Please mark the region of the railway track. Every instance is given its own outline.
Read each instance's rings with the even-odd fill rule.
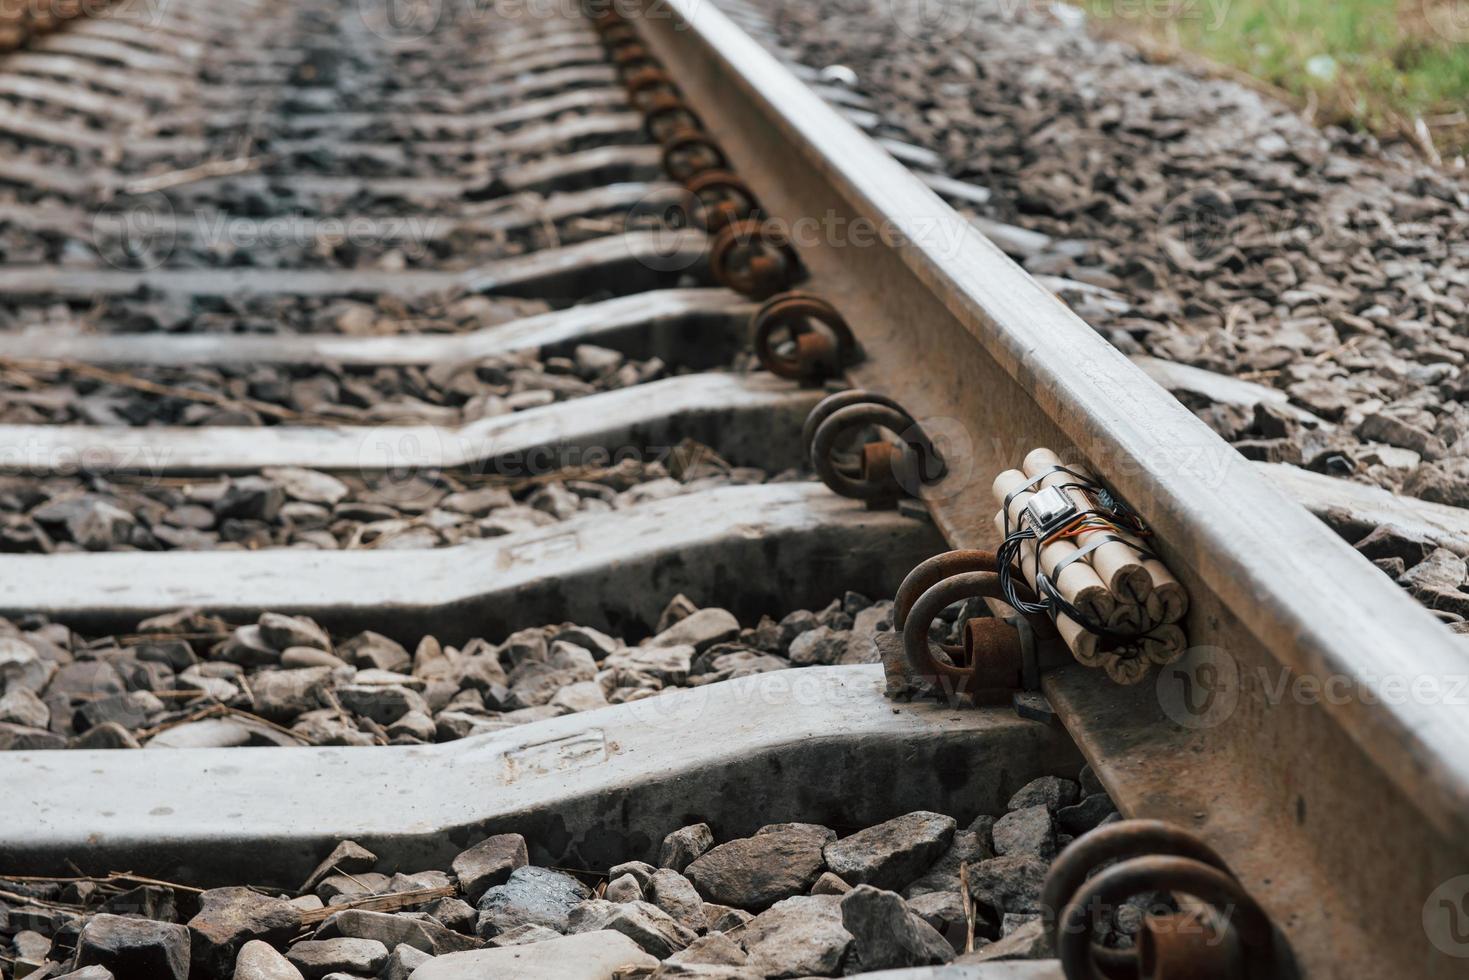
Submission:
[[[1052,295],[1085,285],[1034,280],[1003,254],[1024,231],[964,221],[951,207],[987,193],[951,179],[837,67],[783,63],[760,43],[761,16],[736,3],[505,10],[206,0],[139,20],[123,5],[40,32],[0,60],[0,373],[0,616],[0,778],[8,818],[0,838],[0,976],[117,977],[835,976],[888,969],[978,977],[1455,977],[1466,954],[1464,645],[1368,561],[1406,546],[1466,554],[1464,514],[1297,469],[1246,462],[1184,406],[1283,407],[1257,386],[1117,353]],[[1150,548],[1188,591],[1187,646],[1139,678],[1077,662],[1048,622],[1021,615],[993,589],[994,479],[1040,446],[1094,472],[1151,526]],[[930,637],[968,673],[937,692]]]

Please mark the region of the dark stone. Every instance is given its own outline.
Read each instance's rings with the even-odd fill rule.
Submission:
[[[860,884],[841,899],[842,926],[853,936],[853,946],[863,970],[870,971],[932,965],[946,962],[953,958],[954,950],[946,940],[926,922],[911,911],[899,894]]]
[[[210,975],[228,976],[240,949],[246,942],[258,939],[278,947],[293,938],[301,927],[302,911],[286,901],[261,894],[244,887],[228,887],[205,891],[199,897],[200,911],[187,925],[192,938],[192,957],[195,969]]]
[[[190,930],[182,925],[103,913],[93,916],[82,930],[79,938],[76,964],[79,968],[96,965],[110,970],[116,980],[185,980],[189,973],[190,955]],[[228,977],[233,969],[233,957],[219,975]]]
[[[707,823],[701,823],[684,827],[669,834],[665,837],[660,848],[659,865],[682,873],[692,861],[706,852],[713,845],[713,834]],[[646,887],[644,882],[640,880],[639,884]]]
[[[470,902],[476,902],[488,888],[505,883],[515,869],[528,864],[528,852],[525,840],[520,834],[504,834],[490,837],[456,856],[452,863],[452,868],[459,881],[460,887]]]
[[[489,888],[478,901],[479,915],[476,931],[481,938],[489,938],[520,925],[535,924],[564,933],[568,927],[570,912],[577,905],[591,897],[591,890],[572,876],[546,868],[526,866],[514,870],[505,883]]]
[[[855,884],[869,884],[890,890],[899,890],[916,878],[950,846],[957,824],[951,817],[927,811],[917,811],[893,819],[827,844],[824,853],[827,867],[846,881]]]
[[[713,848],[688,865],[684,872],[703,897],[717,903],[752,910],[761,910],[781,899],[806,893],[823,869],[822,842],[806,830],[787,830],[734,840]]]

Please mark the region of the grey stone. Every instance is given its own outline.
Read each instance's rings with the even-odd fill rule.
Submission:
[[[241,947],[234,966],[233,980],[303,980],[301,972],[272,946],[260,940],[251,940]]]
[[[708,607],[699,610],[678,621],[649,640],[647,644],[656,647],[693,645],[696,653],[717,643],[733,639],[739,635],[740,626],[733,614],[723,609]]]
[[[35,751],[61,749],[66,747],[67,741],[63,735],[44,729],[17,725],[10,723],[0,722],[0,751]]]
[[[560,688],[547,704],[562,709],[570,713],[585,711],[607,706],[608,702],[600,684],[595,681],[588,680],[573,683]]]
[[[455,879],[449,873],[437,870],[429,870],[413,873],[395,872],[389,883],[389,891],[393,893],[403,893],[417,891],[451,889],[455,888]]]
[[[281,488],[270,481],[260,477],[242,477],[232,479],[229,486],[214,504],[214,511],[217,519],[236,518],[262,521],[268,523],[273,522],[285,501],[285,495]]]
[[[242,946],[252,940],[260,940],[277,946],[291,940],[302,925],[302,912],[284,900],[267,896],[243,887],[229,887],[205,891],[198,896],[200,911],[187,924],[192,943],[191,956],[195,969],[209,975],[227,976]]]
[[[1048,959],[1056,956],[1042,921],[1038,918],[1021,926],[1002,938],[974,952],[955,958],[954,963],[973,964],[1004,960],[1037,959]]]
[[[515,632],[508,637],[499,650],[511,669],[530,661],[546,662],[549,654],[549,644],[545,631],[537,628],[527,628]]]
[[[846,652],[851,636],[849,631],[832,629],[826,626],[820,626],[798,635],[788,648],[788,658],[796,666],[833,665],[839,662]]]
[[[962,951],[966,940],[967,928],[961,891],[927,892],[907,900],[910,910],[946,939],[954,950]]]
[[[742,927],[746,923],[754,918],[752,914],[744,910],[734,908],[716,903],[704,902],[704,913],[711,932],[725,932]]]
[[[90,965],[78,970],[59,975],[53,975],[55,980],[121,980],[107,968],[99,965]],[[248,978],[241,978],[241,980],[248,980]]]
[[[341,937],[377,941],[389,950],[405,945],[436,955],[479,948],[483,945],[481,941],[458,933],[430,919],[417,919],[406,916],[360,909],[348,909],[335,914],[324,923],[316,938],[324,939]]]
[[[93,916],[82,929],[77,944],[76,966],[80,968],[95,965],[107,968],[117,980],[185,980],[189,973],[190,955],[190,929],[180,925],[126,916],[99,914]],[[233,958],[225,964],[223,975],[227,975],[233,966]]]
[[[624,355],[618,351],[589,344],[579,344],[574,348],[573,357],[578,373],[584,377],[591,379],[599,378],[615,370],[622,365],[625,359]]]
[[[377,980],[408,980],[415,969],[433,959],[431,955],[405,943],[393,949]]]
[[[46,728],[50,722],[51,712],[44,702],[30,688],[17,685],[0,697],[0,721],[13,724],[36,728]]]
[[[657,959],[642,950],[628,937],[610,929],[526,944],[445,955],[434,959],[415,970],[410,980],[483,980],[502,977],[517,980],[610,980],[614,972],[622,968],[650,970],[658,966]]]
[[[1469,594],[1461,590],[1466,578],[1466,561],[1446,548],[1437,548],[1424,560],[1406,571],[1397,581],[1429,608],[1448,611],[1469,618]]]
[[[387,735],[395,740],[395,744],[400,744],[404,741],[427,743],[434,742],[438,734],[435,720],[425,713],[417,711],[409,711],[387,727]]]
[[[117,694],[81,703],[73,715],[73,727],[78,732],[84,732],[93,726],[114,722],[126,728],[139,728],[146,724],[150,716],[164,710],[164,705],[155,695],[145,691],[135,691],[122,694]]]
[[[691,644],[653,647],[647,646],[622,650],[606,658],[603,664],[604,669],[632,671],[651,675],[667,685],[683,685],[690,675],[695,649]]]
[[[732,841],[716,846],[689,864],[684,873],[703,896],[712,901],[754,911],[762,910],[781,899],[806,893],[823,869],[822,846],[810,833],[798,830],[764,834]]]
[[[995,852],[1000,855],[1032,854],[1045,860],[1054,857],[1056,850],[1055,832],[1050,812],[1044,803],[1010,811],[997,821],[992,832]]]
[[[493,948],[521,945],[557,939],[561,937],[560,933],[542,926],[531,924],[525,924],[511,929],[488,940],[486,945]]]
[[[724,964],[712,964],[681,962],[676,962],[671,959],[665,961],[649,976],[649,980],[763,980],[762,976],[750,968]]]
[[[842,923],[841,898],[834,896],[799,896],[783,900],[755,917],[744,928],[741,939],[748,956],[748,966],[767,978],[837,976],[853,938]]]
[[[411,711],[429,714],[429,709],[421,694],[406,687],[394,685],[349,684],[336,687],[335,694],[342,706],[383,726],[390,725]]]
[[[458,898],[447,897],[435,900],[421,907],[422,911],[448,928],[460,933],[469,935],[473,935],[477,912],[472,905]]]
[[[371,631],[363,631],[340,645],[336,651],[337,655],[351,665],[363,669],[377,669],[405,673],[411,669],[412,659],[406,649],[392,639]]]
[[[212,700],[227,704],[238,700],[242,694],[240,687],[232,681],[223,677],[211,675],[205,672],[202,665],[194,665],[179,673],[177,677],[177,687],[181,690],[199,691]]]
[[[700,823],[681,828],[665,836],[660,848],[659,865],[681,873],[687,868],[688,864],[709,850],[713,843],[713,835],[708,823]],[[639,885],[646,887],[646,881],[640,878]]]
[[[608,635],[590,627],[575,625],[568,625],[560,629],[554,636],[554,641],[571,643],[586,650],[599,660],[615,653],[624,646],[621,642]]]
[[[279,663],[281,668],[288,669],[313,668],[313,667],[344,668],[348,666],[345,661],[333,654],[320,649],[305,647],[288,647],[282,651]]]
[[[374,853],[351,840],[343,840],[336,845],[330,853],[315,869],[298,891],[305,893],[314,891],[320,882],[332,875],[347,874],[359,874],[371,871],[376,864],[378,859]]]
[[[343,482],[328,474],[308,469],[293,467],[277,467],[262,470],[262,476],[279,486],[287,496],[294,500],[331,507],[338,503],[348,495],[350,489]]]
[[[376,974],[388,960],[388,949],[383,943],[373,940],[349,938],[336,938],[323,940],[308,940],[294,944],[286,953],[288,960],[299,969],[307,980],[317,980],[337,971],[355,974]]]
[[[703,913],[701,897],[692,884],[681,874],[671,869],[658,870],[650,879],[647,900],[671,916],[686,928],[697,934],[706,931],[708,924]]]
[[[467,899],[476,903],[487,889],[506,882],[514,870],[528,864],[528,852],[525,839],[520,834],[504,834],[489,837],[456,856],[451,866]]]
[[[1041,890],[1050,865],[1046,861],[1029,853],[997,857],[970,867],[968,876],[970,894],[976,902],[993,911],[992,918],[998,919],[1003,912],[1039,912]]]
[[[698,936],[695,932],[682,926],[668,913],[646,901],[623,903],[592,899],[577,906],[570,914],[567,931],[572,934],[602,930],[612,930],[626,935],[647,952],[661,959],[689,945]]]
[[[272,666],[278,663],[280,658],[280,650],[266,642],[259,626],[254,624],[239,627],[233,631],[231,635],[218,649],[215,654],[217,658],[246,667]]]
[[[1354,548],[1368,558],[1374,560],[1397,558],[1407,566],[1412,566],[1426,558],[1435,548],[1434,541],[1419,532],[1389,524],[1379,526],[1354,544]]]
[[[733,940],[721,933],[711,933],[697,938],[684,949],[673,954],[664,961],[679,964],[694,964],[744,966],[748,960],[748,954]]]
[[[608,901],[617,902],[645,901],[645,894],[636,879],[630,874],[624,874],[609,881],[604,891],[604,896]]]
[[[621,876],[625,874],[630,875],[636,880],[640,888],[646,890],[652,875],[656,872],[657,868],[645,862],[637,861],[629,861],[612,867],[608,873],[609,879]]]
[[[843,895],[850,891],[852,886],[836,875],[828,871],[822,873],[810,889],[810,894],[817,895]]]
[[[820,845],[824,845],[837,839],[838,835],[834,830],[819,824],[800,822],[786,822],[762,826],[755,832],[756,836],[773,833],[795,833],[807,835]]]
[[[482,517],[499,508],[511,506],[516,502],[508,490],[498,487],[486,487],[473,490],[449,494],[438,504],[442,509],[473,517]]]
[[[1110,815],[1117,812],[1115,806],[1105,793],[1093,793],[1083,798],[1078,804],[1059,810],[1056,815],[1056,823],[1060,831],[1073,837],[1079,836],[1095,828]]]
[[[681,593],[674,596],[668,603],[660,615],[655,627],[655,633],[661,633],[698,610],[698,605]]]
[[[326,706],[324,692],[332,686],[333,668],[321,666],[296,669],[261,671],[251,678],[251,692],[254,698],[254,713],[277,723],[288,724],[304,713]]]
[[[139,661],[159,663],[176,672],[184,670],[196,663],[198,659],[190,645],[183,640],[157,640],[139,644],[132,649]]]
[[[1079,798],[1080,791],[1078,785],[1072,781],[1053,776],[1044,776],[1031,781],[1024,786],[1013,795],[1007,805],[1007,810],[1012,811],[1043,804],[1051,812],[1075,804]]]
[[[160,921],[177,921],[175,900],[173,890],[162,886],[140,885],[105,899],[98,908],[98,911],[121,915],[133,915]]]
[[[505,883],[489,888],[479,900],[478,935],[484,939],[526,923],[541,925],[559,932],[566,932],[572,908],[591,897],[591,891],[574,877],[550,869],[527,866],[515,869]]]
[[[982,835],[972,830],[956,831],[949,849],[926,870],[923,875],[909,884],[902,894],[910,898],[927,892],[953,890],[959,888],[959,873],[962,864],[975,864],[995,856],[991,847],[987,845]]]
[[[898,894],[861,884],[841,899],[842,922],[845,929],[852,935],[854,948],[864,970],[894,969],[943,963],[953,958],[954,950],[942,936],[912,911]]]
[[[244,746],[251,741],[251,729],[232,718],[210,718],[177,726],[159,733],[147,741],[146,747],[150,749],[185,748],[218,748]]]
[[[105,722],[90,728],[83,734],[74,738],[70,743],[70,747],[74,749],[106,750],[121,749],[136,749],[142,747],[133,733],[116,722]]]
[[[261,637],[267,644],[280,651],[294,647],[312,648],[330,652],[332,647],[330,638],[322,628],[309,618],[266,612],[261,615],[257,623]]]
[[[94,660],[68,663],[56,670],[45,690],[48,696],[62,694],[76,701],[124,694],[127,690],[122,678],[111,664],[105,661]]]
[[[49,683],[58,669],[55,663],[42,657],[36,649],[17,637],[0,635],[0,690],[7,692],[23,688],[39,694]]]
[[[884,601],[855,612],[853,628],[849,631],[846,648],[837,663],[846,665],[881,662],[881,654],[876,644],[877,634],[892,629],[892,601]]]
[[[872,885],[890,890],[899,890],[916,878],[949,847],[956,829],[955,821],[950,817],[927,811],[917,811],[893,819],[827,844],[823,851],[828,868],[850,883]]]
[[[1425,463],[1416,469],[1403,484],[1402,492],[1429,501],[1462,508],[1469,508],[1469,459],[1460,457],[1436,463]]]

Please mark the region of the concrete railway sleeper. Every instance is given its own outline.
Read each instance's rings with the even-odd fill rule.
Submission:
[[[1180,403],[1293,411],[1268,389],[1114,351],[1046,289],[1110,302],[1102,286],[1028,276],[1008,257],[1035,248],[1035,233],[958,215],[989,191],[954,179],[842,68],[781,61],[709,3],[679,0],[530,7],[197,1],[137,22],[128,4],[23,22],[1,9],[0,76],[0,360],[0,777],[9,818],[0,834],[0,977],[182,980],[930,976],[1001,980],[1457,976],[1436,897],[1469,869],[1469,722],[1452,695],[1465,655],[1445,624],[1465,601],[1429,574],[1469,556],[1464,512],[1241,457]],[[1392,698],[1391,680],[1434,680],[1443,697]],[[1382,579],[1406,548],[1421,554],[1399,589]],[[760,14],[728,3],[752,34],[769,33]]]

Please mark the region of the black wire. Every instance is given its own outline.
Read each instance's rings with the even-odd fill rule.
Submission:
[[[1112,648],[1134,641],[1143,635],[1118,632],[1084,614],[1061,595],[1055,583],[1040,571],[1040,550],[1050,540],[1039,536],[1034,528],[1024,526],[1026,512],[1022,511],[1019,527],[1012,531],[1009,512],[1007,508],[1004,514],[1005,536],[997,552],[1001,590],[1008,604],[1022,613],[1033,615],[1049,615],[1053,621],[1060,615],[1065,615],[1088,631],[1102,638]],[[1119,529],[1145,533],[1147,529],[1137,514],[1122,501],[1100,486],[1083,482],[1057,485],[1059,490],[1078,489],[1096,498],[1100,506],[1071,515],[1066,522],[1053,530],[1053,534],[1088,516],[1098,516],[1115,524]],[[1019,597],[1015,580],[1022,544],[1032,540],[1037,543],[1035,591],[1041,602],[1028,602]]]

